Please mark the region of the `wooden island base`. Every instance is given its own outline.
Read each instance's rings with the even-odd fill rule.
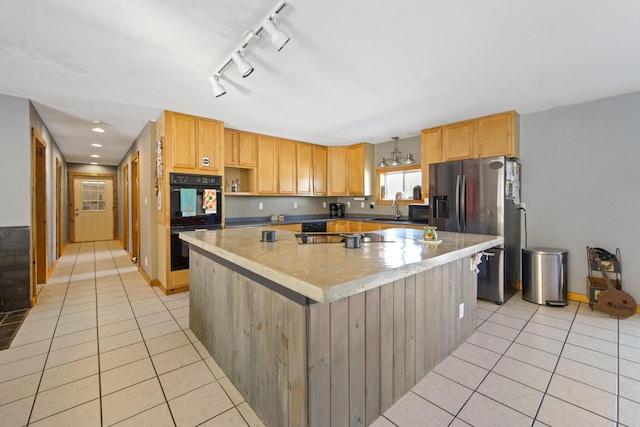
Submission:
[[[474,332],[477,277],[471,270],[468,256],[330,303],[317,303],[211,253],[191,245],[190,327],[266,426],[367,426],[406,393],[438,363],[450,354]],[[459,305],[464,302],[464,317],[459,319]]]

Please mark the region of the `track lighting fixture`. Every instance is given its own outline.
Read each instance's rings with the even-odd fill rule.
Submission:
[[[402,153],[398,148],[398,143],[399,137],[396,136],[391,138],[394,142],[394,149],[391,153],[391,161],[388,165],[391,166],[398,166],[402,164],[402,163],[407,164],[412,164],[416,162],[412,157],[411,153],[408,153],[402,161],[398,160]],[[387,167],[387,160],[383,157],[378,165],[379,168]]]
[[[210,74],[209,79],[211,83],[213,92],[215,97],[219,97],[225,94],[226,94],[226,90],[219,80],[219,76],[217,75],[214,76]]]
[[[277,28],[274,21],[277,15],[274,14],[273,17],[268,18],[264,23],[262,28],[271,38],[271,42],[279,52],[288,42],[290,38],[285,32]]]
[[[276,7],[256,30],[249,30],[243,34],[244,41],[242,45],[236,49],[216,71],[209,76],[214,95],[218,98],[227,92],[220,82],[220,78],[233,61],[238,69],[243,78],[249,76],[254,70],[253,66],[244,59],[245,49],[254,38],[259,38],[262,31],[270,36],[270,40],[278,52],[289,42],[290,38],[284,31],[276,27],[276,22],[278,15],[288,4],[283,1],[276,6]]]
[[[245,78],[251,74],[254,70],[253,66],[248,62],[244,59],[243,54],[244,48],[239,50],[232,53],[231,58],[236,65],[239,71],[243,78]]]

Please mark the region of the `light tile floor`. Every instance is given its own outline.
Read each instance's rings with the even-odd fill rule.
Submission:
[[[47,284],[39,290],[38,303],[29,313],[9,350],[0,351],[0,426],[197,426],[233,426],[262,425],[254,413],[188,327],[188,294],[165,296],[159,289],[149,287],[116,241],[69,245]],[[558,309],[524,302],[518,294],[501,306],[479,300],[477,312],[478,326],[475,334],[375,422],[374,426],[559,426],[640,425],[640,315],[618,321],[577,302]]]
[[[591,311],[588,304],[571,302],[567,307],[540,306],[524,301],[519,292],[502,306],[478,300],[476,332],[374,423],[375,427],[398,426],[576,426],[640,426],[640,315],[618,320],[598,311]]]

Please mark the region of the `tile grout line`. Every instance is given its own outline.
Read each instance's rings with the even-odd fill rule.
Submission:
[[[102,381],[100,355],[99,313],[98,300],[98,279],[97,277],[98,273],[97,269],[96,252],[95,242],[93,242],[93,254],[94,276],[95,307],[96,325],[96,344],[97,352],[98,374],[98,394],[100,413],[100,425],[103,426],[104,425],[102,393]]]

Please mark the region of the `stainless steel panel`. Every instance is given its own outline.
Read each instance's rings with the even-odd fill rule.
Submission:
[[[438,227],[438,230],[460,232],[462,231],[457,213],[459,210],[459,202],[458,197],[460,189],[458,183],[462,173],[462,163],[458,161],[454,162],[449,162],[433,164],[429,165],[430,181],[430,185],[429,192],[431,209],[430,214],[429,224]]]
[[[484,252],[488,255],[483,255],[482,261],[478,267],[480,271],[478,274],[478,298],[490,300],[498,303],[502,303],[510,296],[508,291],[505,287],[504,276],[504,248],[493,248]]]
[[[466,225],[464,232],[504,236],[504,217],[505,159],[501,157],[465,160],[463,164],[463,171],[466,183],[466,200],[465,221]]]

